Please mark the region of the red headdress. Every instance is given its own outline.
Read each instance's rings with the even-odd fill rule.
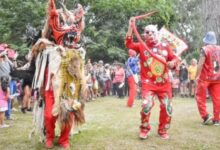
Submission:
[[[137,53],[133,50],[131,49],[130,48],[128,52],[130,57],[132,57],[136,56]]]
[[[83,21],[82,18],[84,14],[84,11],[82,7],[79,7],[82,5],[78,5],[77,11],[73,14],[70,15],[75,15],[74,18],[79,21],[77,21],[68,26],[65,26],[61,25],[60,19],[60,15],[57,9],[56,8],[54,0],[49,0],[48,9],[48,24],[50,27],[52,31],[52,34],[54,39],[58,45],[63,45],[64,47],[75,48],[77,43],[80,41],[80,35],[83,29],[81,22]]]

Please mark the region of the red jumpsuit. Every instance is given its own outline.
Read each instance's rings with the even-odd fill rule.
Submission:
[[[204,46],[201,51],[202,53],[205,57],[205,61],[202,68],[201,73],[199,77],[198,82],[196,89],[196,98],[198,109],[202,118],[205,119],[205,118],[208,114],[206,108],[206,97],[207,89],[213,101],[213,112],[214,116],[213,121],[219,121],[220,109],[220,91],[219,93],[220,85],[220,59],[220,46],[212,45],[206,45],[208,46]]]
[[[170,125],[172,110],[172,98],[171,83],[169,82],[168,73],[168,69],[167,67],[163,68],[164,72],[163,74],[160,73],[160,69],[161,69],[153,60],[149,53],[141,43],[134,43],[132,37],[127,36],[129,37],[126,37],[125,42],[127,48],[135,50],[136,52],[140,54],[140,64],[141,68],[140,72],[142,87],[142,98],[143,98],[141,114],[141,121],[140,130],[146,132],[148,132],[151,128],[149,121],[151,110],[154,105],[154,98],[157,96],[160,102],[160,112],[158,132],[161,135],[166,134],[168,129]],[[163,57],[168,61],[172,61],[172,60],[176,59],[176,57],[173,53],[168,44],[164,43],[146,43],[149,49],[155,54],[159,55]],[[159,70],[159,76],[155,76],[155,72],[153,71],[152,73],[153,67],[157,67],[156,72],[158,68]]]

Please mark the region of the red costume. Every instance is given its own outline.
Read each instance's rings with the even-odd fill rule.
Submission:
[[[141,114],[141,119],[140,134],[143,133],[147,134],[151,128],[149,121],[151,110],[154,104],[154,98],[157,96],[160,102],[160,109],[161,109],[160,113],[158,133],[163,137],[163,135],[167,135],[167,130],[170,126],[171,117],[172,111],[172,100],[171,84],[168,77],[168,68],[160,63],[158,63],[158,60],[153,57],[141,42],[135,43],[131,36],[127,36],[125,40],[126,47],[135,51],[140,54],[140,65],[141,67],[140,74],[142,86],[142,96],[143,100]],[[152,52],[159,57],[163,57],[164,60],[168,61],[172,61],[177,58],[173,53],[168,44],[164,43],[159,43],[155,41],[146,41],[146,45],[149,49]]]
[[[196,89],[196,99],[198,108],[201,116],[204,120],[204,122],[207,118],[208,113],[206,109],[206,101],[207,89],[213,101],[213,112],[214,116],[213,121],[218,121],[219,123],[220,107],[220,94],[219,90],[220,86],[220,67],[219,69],[220,61],[220,46],[212,45],[208,45],[203,47],[202,48],[202,53],[205,58],[205,61],[202,67],[201,73],[199,77],[197,82],[198,82]]]

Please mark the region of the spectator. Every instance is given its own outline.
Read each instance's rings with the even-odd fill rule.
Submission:
[[[97,78],[99,85],[99,93],[101,96],[105,96],[103,94],[105,84],[104,77],[104,68],[103,61],[101,60],[99,60],[97,68]]]
[[[113,82],[115,85],[116,91],[119,98],[124,98],[123,87],[124,89],[125,76],[125,72],[123,66],[123,64],[121,63],[115,63],[116,67],[115,74],[115,78],[114,76]]]
[[[136,52],[134,50],[130,49],[129,48],[128,54],[129,52],[129,57],[126,64],[126,75],[128,79],[129,91],[129,96],[127,101],[127,105],[128,107],[132,107],[134,102],[134,100],[136,96],[137,89],[137,85],[139,81],[138,80],[138,74],[139,70],[138,66],[139,60],[137,56],[136,58]]]
[[[197,61],[194,57],[191,62],[191,64],[188,69],[189,77],[189,81],[190,79],[189,84],[189,95],[192,97],[194,97],[195,91],[195,79],[197,67]]]
[[[93,67],[92,73],[91,73],[93,85],[93,88],[94,98],[95,100],[98,96],[98,89],[99,89],[97,77],[97,64],[98,63],[94,62]]]
[[[23,95],[22,106],[21,111],[22,113],[26,113],[26,111],[32,111],[32,105],[31,107],[32,98],[31,100],[32,88],[31,90],[32,83],[32,79],[30,79],[26,77],[26,79],[24,76],[22,86],[23,91]],[[36,65],[31,65],[31,63],[36,63],[32,60],[31,55],[31,51],[26,55],[26,59],[28,62],[23,66],[16,69],[18,70],[29,71],[31,67],[29,66],[34,66]],[[35,70],[33,67],[32,72],[36,71]]]
[[[94,100],[94,96],[93,89],[92,90],[93,86],[93,83],[91,73],[90,72],[92,71],[86,70],[85,71],[86,82],[87,88],[87,95],[86,93],[87,97],[87,100],[86,101]]]
[[[114,64],[111,69],[111,74],[112,88],[112,95],[115,96],[117,95],[116,88],[117,90],[116,86],[116,83],[114,81],[115,76],[116,68],[115,64]]]
[[[1,52],[0,50],[0,79],[2,76],[6,76],[9,77],[9,83],[12,81],[10,81],[11,79],[10,74],[16,64],[11,62],[7,56],[7,52],[6,50],[2,50]],[[8,108],[6,112],[5,113],[6,119],[10,119],[8,120],[12,119],[11,116],[11,100],[10,98],[7,102],[8,104]]]
[[[103,96],[107,96],[106,95],[110,96],[111,86],[111,78],[110,69],[110,65],[109,64],[105,64],[104,68],[104,72],[103,77],[104,81]]]
[[[7,76],[1,76],[0,79],[0,128],[6,128],[10,126],[4,123],[4,114],[7,109],[8,111],[8,105],[7,101],[9,100],[9,94],[10,94],[8,85],[9,83],[9,77]]]
[[[175,72],[173,73],[172,86],[172,92],[173,96],[177,96],[179,92],[179,85],[180,83],[179,78]]]
[[[188,71],[186,61],[184,60],[180,66],[179,74],[180,84],[180,93],[181,97],[187,97],[188,95],[188,86],[187,88],[188,80]]]

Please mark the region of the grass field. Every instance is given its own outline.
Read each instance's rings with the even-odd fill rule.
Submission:
[[[159,104],[158,101],[152,111],[151,119],[152,131],[150,137],[146,140],[140,140],[138,137],[140,118],[139,114],[141,101],[137,99],[133,108],[129,108],[125,107],[126,99],[119,99],[112,97],[107,97],[105,98],[101,98],[95,101],[89,102],[86,105],[86,119],[87,123],[80,127],[81,133],[78,134],[71,137],[71,150],[179,150],[177,149],[186,150],[220,150],[220,126],[215,126],[211,125],[207,126],[201,125],[201,121],[195,101],[192,99],[173,98],[173,105],[174,110],[170,131],[169,129],[170,136],[170,140],[163,140],[158,137],[157,132],[159,108]],[[0,150],[43,150],[45,149],[43,144],[39,142],[39,138],[35,135],[31,140],[27,138],[32,128],[32,118],[31,113],[25,115],[20,112],[13,112],[13,116],[17,120],[9,121],[5,121],[12,126],[6,129],[0,129]],[[208,108],[212,113],[212,103],[208,101]],[[56,150],[60,149],[56,144],[54,148]]]

